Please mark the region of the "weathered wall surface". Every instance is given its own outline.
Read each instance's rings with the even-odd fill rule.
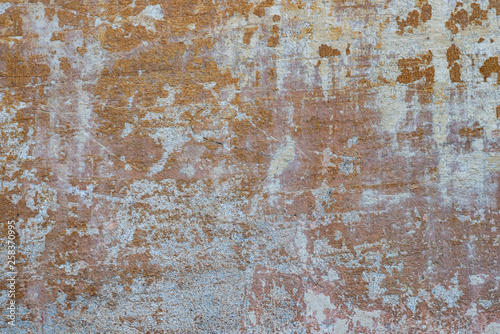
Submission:
[[[0,3],[0,109],[2,246],[6,241],[8,219],[16,221],[18,319],[14,329],[2,318],[2,331],[27,333],[500,333],[500,87],[500,1],[372,0],[213,0],[27,1],[11,0]],[[7,302],[6,274],[2,274],[2,306]],[[7,253],[2,249],[2,266],[7,263]]]

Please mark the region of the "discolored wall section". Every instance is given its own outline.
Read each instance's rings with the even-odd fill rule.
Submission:
[[[0,319],[1,330],[24,333],[500,333],[500,64],[500,1],[370,0],[237,0],[12,1],[0,3],[0,164],[2,177],[0,199],[2,240],[6,240],[8,219],[16,221],[18,318],[15,329]],[[1,305],[7,305],[7,274],[1,273]],[[7,252],[1,252],[2,267],[7,261]]]

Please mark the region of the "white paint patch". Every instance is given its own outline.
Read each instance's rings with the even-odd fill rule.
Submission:
[[[323,97],[325,101],[328,100],[330,87],[331,87],[332,77],[331,65],[326,61],[322,61],[319,67],[319,72],[321,80],[321,85],[323,93]]]
[[[363,279],[368,283],[367,288],[368,286],[368,294],[370,299],[376,299],[380,297],[380,296],[388,289],[380,287],[382,282],[386,276],[385,274],[372,272],[363,272],[362,275]]]
[[[488,275],[480,274],[476,275],[471,275],[469,276],[470,282],[470,284],[476,286],[476,285],[480,285],[485,283],[485,281],[484,279],[488,277]]]
[[[79,270],[82,269],[86,268],[88,265],[89,264],[83,261],[79,261],[75,263],[66,263],[62,265],[59,265],[59,268],[64,268],[66,273],[66,274],[73,275],[78,275]]]
[[[125,123],[125,126],[122,132],[121,137],[123,138],[130,134],[133,130],[134,126],[133,125],[129,123]]]
[[[348,320],[346,319],[339,319],[335,322],[333,334],[346,334],[348,331]]]
[[[151,176],[163,170],[164,167],[171,153],[179,149],[184,144],[189,141],[189,137],[179,129],[174,127],[170,127],[166,128],[161,128],[156,131],[155,134],[151,135],[150,136],[157,141],[160,141],[163,147],[164,151],[162,158],[156,163],[152,166],[147,176]]]
[[[448,304],[449,307],[459,307],[456,303],[457,301],[463,293],[463,292],[459,290],[457,286],[452,287],[448,289],[444,288],[440,283],[439,285],[435,287],[432,291],[435,297],[440,299],[444,301]]]
[[[331,282],[339,280],[340,278],[338,274],[335,270],[331,269],[328,271],[328,275],[322,276],[323,279]]]
[[[416,310],[416,307],[418,304],[420,300],[420,298],[412,296],[410,297],[408,297],[407,306],[411,309],[414,314]]]
[[[285,145],[278,149],[271,162],[270,166],[268,170],[268,176],[272,177],[281,175],[294,159],[295,157],[295,148],[293,140],[289,136],[286,141],[286,145]]]
[[[465,315],[468,316],[474,317],[475,316],[478,314],[477,309],[477,305],[476,303],[472,303],[470,308],[467,311]]]
[[[11,4],[8,2],[4,3],[0,3],[0,15],[5,13],[6,10],[11,7]]]
[[[149,5],[140,13],[136,16],[130,17],[130,19],[135,26],[139,25],[143,25],[147,30],[156,31],[155,26],[155,21],[162,20],[164,16],[161,6],[158,4],[153,6]]]
[[[367,328],[372,329],[375,327],[375,320],[373,320],[381,316],[381,311],[377,310],[378,311],[364,311],[356,308],[355,310],[355,314],[352,318],[352,322],[354,323],[358,323],[363,327]]]
[[[355,164],[357,160],[358,162],[358,158],[349,156],[333,154],[329,146],[320,153],[323,155],[322,164],[322,168],[321,173],[324,174],[328,173],[328,168],[332,167],[338,169],[339,173],[347,175],[357,172],[358,174],[360,171],[360,166]],[[337,163],[332,162],[332,159],[335,159],[337,162],[340,158],[341,161]]]
[[[296,235],[295,238],[295,244],[297,248],[297,252],[299,257],[302,262],[304,262],[307,260],[309,253],[308,255],[307,248],[307,238],[303,232],[299,230]]]
[[[275,178],[277,179],[271,179],[267,185],[267,191],[271,194],[273,194],[279,192],[281,188],[281,184],[279,179]]]
[[[328,309],[331,310],[336,308],[334,304],[330,302],[330,297],[322,294],[321,293],[317,294],[310,290],[305,293],[304,299],[306,306],[306,317],[314,316],[318,322],[318,323],[322,323],[326,317],[324,311]]]
[[[357,144],[358,140],[358,137],[355,137],[348,139],[348,146],[349,148],[356,144]]]
[[[171,86],[167,84],[166,83],[163,87],[164,90],[168,92],[168,96],[165,98],[157,98],[156,102],[156,106],[160,107],[164,107],[171,106],[175,100],[175,95],[180,92],[180,89]]]
[[[256,312],[251,311],[249,312],[248,313],[248,317],[252,325],[255,326],[257,323],[257,319],[255,313]]]
[[[482,333],[485,334],[500,334],[500,323],[491,323],[486,327],[484,332]]]
[[[496,153],[491,153],[485,152],[481,149],[476,149],[470,153],[455,155],[450,148],[443,148],[440,155],[442,158],[438,166],[440,177],[440,187],[443,191],[445,204],[454,203],[465,208],[471,207],[496,207],[497,203],[496,197],[492,194],[496,194],[497,185],[488,181],[492,172],[496,172],[500,167],[500,155]]]
[[[156,20],[160,20],[163,19],[164,15],[162,10],[161,5],[158,4],[153,6],[152,5],[148,5],[139,15],[141,15],[141,14],[152,18]]]
[[[397,86],[395,87],[380,87],[377,96],[377,100],[375,104],[381,112],[382,116],[381,124],[383,129],[389,133],[394,134],[398,133],[401,125],[404,124],[407,112],[407,107],[404,100],[405,92],[406,88]]]
[[[361,201],[364,206],[369,207],[382,203],[385,205],[395,205],[411,197],[409,193],[402,193],[394,195],[386,195],[378,191],[371,189],[367,189],[363,191]]]
[[[195,169],[192,165],[186,165],[188,166],[183,166],[179,171],[180,173],[185,175],[191,178],[192,177],[194,176],[196,170]]]

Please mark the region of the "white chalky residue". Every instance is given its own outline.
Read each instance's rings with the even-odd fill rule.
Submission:
[[[162,10],[161,5],[158,4],[153,6],[149,5],[142,11],[136,16],[129,17],[134,26],[140,25],[144,26],[148,31],[156,31],[155,26],[155,22],[163,19],[164,15]]]
[[[196,171],[194,167],[191,165],[187,165],[180,168],[179,172],[191,178],[192,177],[193,177]]]
[[[8,2],[4,3],[0,3],[0,15],[5,13],[6,10],[11,7],[11,4]]]
[[[355,310],[355,314],[352,318],[352,322],[354,323],[358,323],[363,327],[367,328],[372,329],[375,327],[375,320],[373,320],[381,316],[381,310],[373,311],[364,311],[357,308]]]
[[[364,206],[370,207],[376,205],[380,203],[384,203],[386,205],[394,205],[399,204],[405,200],[411,197],[410,193],[401,193],[393,195],[386,195],[376,190],[371,189],[367,189],[363,191],[361,201]]]
[[[471,275],[469,276],[470,282],[470,284],[475,286],[478,285],[484,284],[485,282],[484,278],[486,278],[489,276],[487,275],[477,274],[479,275]]]
[[[323,279],[331,282],[339,280],[340,278],[338,274],[334,269],[331,269],[327,272],[329,273],[325,276],[322,276]]]
[[[470,308],[467,311],[465,315],[468,316],[474,317],[478,314],[477,309],[477,305],[476,303],[472,303]]]
[[[445,288],[440,284],[439,285],[435,287],[432,291],[435,297],[444,301],[448,304],[449,307],[458,307],[457,302],[459,298],[463,295],[463,293],[456,285],[452,287],[447,289]]]
[[[334,328],[333,334],[345,334],[348,332],[349,322],[347,319],[337,319],[335,323]]]
[[[181,130],[172,126],[167,128],[161,128],[157,129],[155,133],[150,136],[157,141],[161,142],[164,150],[162,158],[156,163],[152,166],[147,176],[151,176],[163,170],[164,167],[171,153],[181,148],[183,144],[189,141],[189,137]]]
[[[368,286],[368,294],[370,299],[376,299],[380,297],[387,289],[380,286],[382,282],[386,276],[385,274],[373,272],[363,272],[362,274],[363,280],[364,280],[368,283],[367,288]]]
[[[336,308],[334,304],[330,302],[330,297],[321,293],[316,294],[314,291],[308,290],[304,296],[304,301],[306,304],[306,317],[315,317],[318,323],[322,323],[326,318],[324,311],[327,310],[332,310]]]
[[[485,331],[482,333],[485,334],[500,334],[500,323],[491,323],[487,326],[486,325]]]
[[[309,254],[308,253],[306,248],[307,246],[307,238],[305,234],[301,231],[298,231],[295,237],[295,245],[297,249],[297,252],[299,256],[301,261],[304,262],[307,260]]]
[[[289,167],[290,163],[294,160],[295,156],[295,148],[293,140],[289,136],[286,140],[286,144],[279,148],[273,157],[268,170],[268,174],[270,177],[277,176],[281,175],[285,169]]]
[[[127,122],[126,124],[125,122],[125,126],[122,132],[121,137],[123,138],[130,134],[133,131],[134,125]]]

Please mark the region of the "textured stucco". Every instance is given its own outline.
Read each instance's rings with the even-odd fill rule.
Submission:
[[[372,0],[95,0],[11,0],[0,3],[0,209],[2,238],[1,267],[7,263],[7,221],[15,220],[17,249],[16,328],[7,324],[7,272],[0,272],[1,333],[415,333],[500,333],[500,1]]]

